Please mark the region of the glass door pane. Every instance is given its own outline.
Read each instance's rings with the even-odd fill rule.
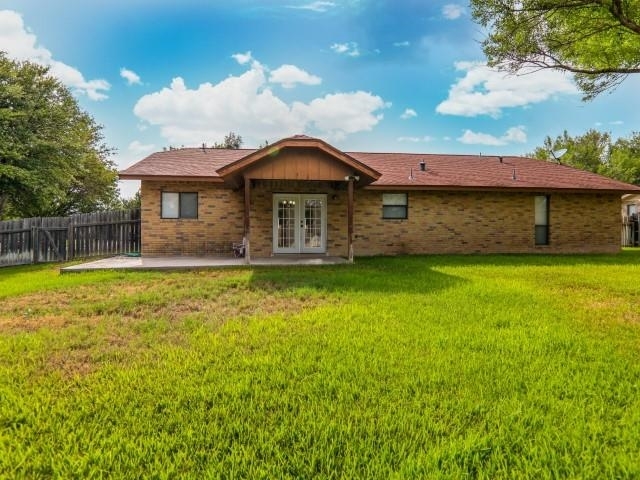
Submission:
[[[304,248],[321,248],[323,235],[322,220],[323,201],[319,199],[306,199],[304,202]]]
[[[326,194],[309,194],[307,195],[301,195],[301,214],[303,229],[301,233],[301,251],[304,253],[324,253],[326,250]]]
[[[277,249],[290,249],[295,248],[296,244],[297,222],[296,214],[297,210],[296,200],[292,198],[286,199],[279,199],[277,203]]]

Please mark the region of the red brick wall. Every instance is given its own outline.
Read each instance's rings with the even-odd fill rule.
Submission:
[[[356,255],[440,253],[536,253],[616,252],[620,250],[620,225],[619,206],[620,200],[618,195],[566,194],[550,194],[550,241],[548,246],[536,246],[534,240],[534,194],[526,193],[476,192],[434,192],[422,191],[408,192],[408,218],[404,220],[394,220],[382,219],[382,191],[365,190],[356,192],[355,228],[354,251]]]
[[[142,255],[231,255],[231,243],[243,240],[243,198],[240,193],[205,182],[170,182],[142,181],[141,191],[142,205],[141,213],[142,223]],[[174,192],[198,192],[198,219],[161,219],[161,195],[161,191]]]
[[[534,194],[491,192],[439,192],[417,191],[408,193],[408,218],[404,220],[382,220],[382,190],[355,190],[354,255],[382,255],[436,253],[534,253],[616,252],[620,250],[620,196],[609,194],[550,194],[550,245],[534,246]],[[142,251],[144,255],[231,255],[231,242],[241,241],[243,234],[243,192],[204,182],[172,182],[142,181]],[[251,203],[251,256],[268,256],[272,255],[273,193],[327,193],[327,255],[347,256],[347,202],[345,185],[340,182],[259,181],[253,183]],[[161,191],[199,192],[198,219],[160,219],[160,199]]]

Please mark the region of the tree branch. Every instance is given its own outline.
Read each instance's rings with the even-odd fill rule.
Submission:
[[[640,73],[640,67],[627,68],[617,67],[609,67],[593,69],[576,67],[561,61],[547,52],[539,52],[543,57],[541,61],[536,61],[528,59],[520,59],[523,64],[529,63],[533,65],[545,68],[562,69],[574,73],[589,75],[593,75],[620,74],[625,75],[635,73]],[[544,57],[554,61],[551,64],[544,61]]]
[[[640,34],[640,25],[629,18],[629,16],[624,13],[622,4],[622,0],[612,0],[611,5],[608,9],[614,17],[618,20],[620,24],[628,29],[634,33]],[[606,6],[603,0],[599,0],[598,4],[599,2],[602,6]]]

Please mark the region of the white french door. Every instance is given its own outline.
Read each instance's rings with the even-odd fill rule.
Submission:
[[[273,194],[273,247],[274,253],[326,253],[326,194]]]

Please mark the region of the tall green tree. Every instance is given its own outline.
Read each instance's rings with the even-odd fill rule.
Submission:
[[[59,81],[48,74],[48,68],[28,62],[16,62],[0,52],[0,218],[59,215],[91,211],[110,207],[118,199],[117,172],[110,158],[111,151],[103,142],[101,127],[85,112],[81,110],[69,90]]]
[[[617,87],[629,74],[640,73],[640,0],[471,0],[472,13],[475,20],[490,31],[482,44],[489,64],[515,73],[526,67],[542,69],[548,68],[572,72],[586,99],[590,99],[605,91]]]
[[[120,208],[125,209],[137,209],[141,208],[141,194],[139,189],[132,198],[120,198]]]
[[[566,130],[554,139],[548,136],[545,139],[543,145],[537,148],[530,156],[544,160],[556,160],[564,164],[603,175],[629,183],[640,184],[640,133],[636,132],[627,138],[622,137],[613,142],[610,134],[592,129],[583,134],[573,137],[569,135]],[[560,158],[554,158],[554,153],[566,149],[566,152]]]
[[[240,135],[233,132],[229,132],[224,138],[222,143],[215,142],[212,148],[221,149],[240,149],[243,143],[243,139]]]
[[[640,132],[635,132],[628,138],[620,138],[611,146],[609,165],[609,176],[634,184],[640,185]]]

